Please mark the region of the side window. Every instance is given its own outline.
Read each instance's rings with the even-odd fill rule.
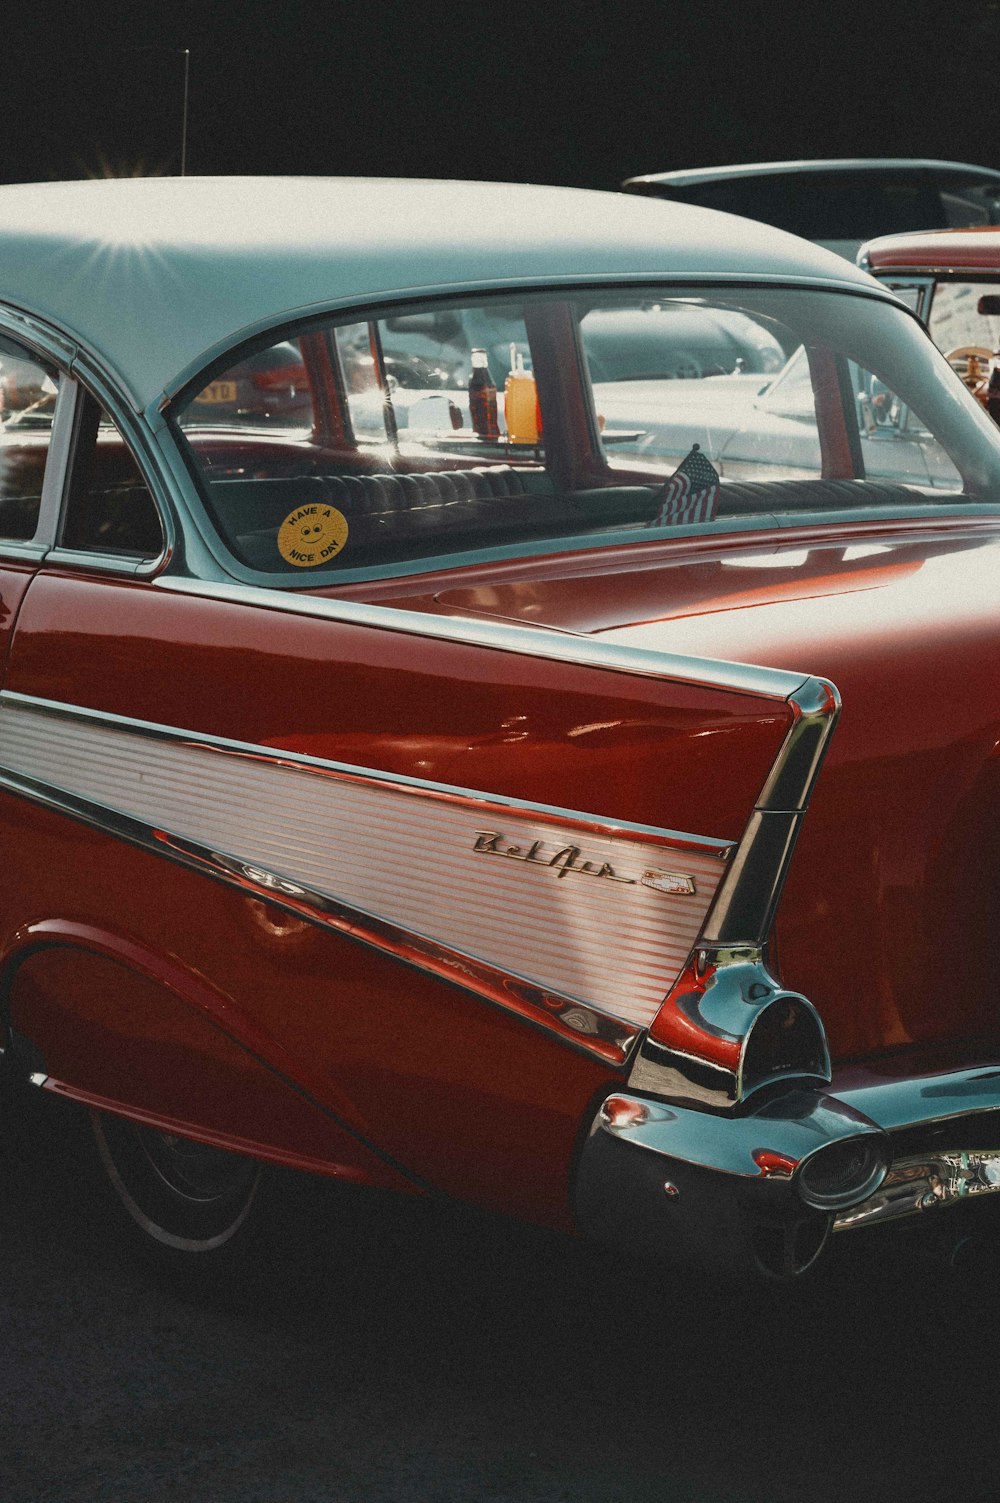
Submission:
[[[0,335],[0,541],[28,541],[34,536],[37,526],[44,473],[51,439],[52,421],[59,381],[58,371]]]
[[[138,467],[118,428],[96,400],[87,393],[83,398],[75,445],[69,490],[60,541],[62,547],[72,550],[150,559],[162,552],[164,537],[158,511]]]

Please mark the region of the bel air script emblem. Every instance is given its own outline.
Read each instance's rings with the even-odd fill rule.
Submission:
[[[696,891],[695,881],[690,875],[648,867],[638,878],[619,874],[610,863],[581,859],[583,853],[579,846],[570,844],[557,847],[554,842],[536,840],[525,846],[509,844],[499,831],[477,831],[473,851],[555,870],[558,880],[572,874],[628,885],[641,885],[672,895],[693,895]]]

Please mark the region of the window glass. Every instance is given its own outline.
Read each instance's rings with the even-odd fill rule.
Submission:
[[[586,547],[610,534],[640,544],[662,525],[773,526],[775,518],[855,509],[904,512],[930,505],[1000,500],[1000,448],[994,427],[961,387],[914,319],[899,307],[864,296],[785,288],[645,288],[531,291],[518,298],[410,305],[276,333],[274,348],[297,341],[309,367],[310,413],[298,429],[251,431],[234,411],[227,424],[204,410],[201,392],[170,415],[204,500],[207,519],[236,563],[292,583],[342,579],[353,569],[378,573],[435,567],[460,555]],[[716,478],[710,506],[692,518],[663,513],[663,497],[687,461]]]
[[[959,281],[948,280],[935,284],[928,323],[930,334],[936,345],[947,354],[961,347],[979,347],[988,355],[1000,347],[1000,283]]]
[[[637,379],[595,380],[593,388],[605,448],[619,464],[629,455],[670,472],[695,443],[722,474],[735,479],[779,479],[821,478],[830,465],[828,444],[824,453],[817,393],[819,358],[812,360],[802,345],[784,362],[783,347],[795,337],[786,325],[756,322],[741,313],[738,323],[728,308],[678,303],[677,359],[662,359],[658,372]],[[961,489],[959,473],[932,435],[923,428],[892,389],[855,360],[828,374],[841,384],[832,399],[844,406],[852,437],[856,474],[922,486]],[[609,315],[603,312],[585,316],[581,323],[583,346],[592,379],[605,371],[600,352],[592,354],[593,334],[604,330]],[[622,328],[642,318],[670,325],[670,304],[614,312]],[[711,346],[709,336],[721,326],[733,343],[727,351]],[[708,329],[699,343],[695,332],[700,319]],[[633,340],[630,350],[647,341]],[[618,353],[618,369],[626,357]],[[794,493],[784,498],[794,505]]]
[[[192,400],[190,409],[193,416],[206,425],[237,426],[268,428],[310,428],[312,416],[312,403],[307,372],[299,344],[295,341],[283,341],[275,345],[249,355],[206,384]]]
[[[90,394],[83,397],[83,408],[74,454],[68,496],[60,541],[63,547],[74,550],[149,559],[159,556],[164,540],[158,510],[132,454],[115,423]]]
[[[0,336],[0,539],[26,541],[33,537],[37,527],[44,471],[49,448],[53,415],[59,382],[57,370]]]

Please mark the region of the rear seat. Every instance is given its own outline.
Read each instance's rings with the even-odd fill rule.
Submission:
[[[435,552],[439,542],[445,551],[468,538],[468,547],[504,542],[508,529],[521,537],[535,529],[567,532],[579,520],[580,530],[645,524],[657,513],[660,485],[599,488],[557,496],[546,472],[500,465],[410,474],[397,472],[219,480],[210,483],[211,496],[220,529],[238,554],[252,567],[270,572],[286,568],[277,548],[277,533],[283,521],[298,508],[311,504],[334,506],[348,521],[348,541],[336,561],[347,567]],[[925,497],[905,485],[863,480],[815,479],[782,481],[722,481],[717,513],[720,518],[745,514],[846,510],[883,506],[911,506]]]
[[[744,514],[819,511],[846,511],[880,506],[907,507],[924,500],[932,504],[941,497],[925,496],[905,485],[888,483],[876,480],[811,478],[798,480],[760,481],[722,480],[717,513],[720,517]]]
[[[395,473],[222,480],[211,483],[211,497],[221,529],[249,565],[270,571],[284,567],[275,543],[282,521],[299,507],[315,503],[333,506],[348,520],[348,541],[338,559],[348,566],[361,554],[378,553],[380,544],[393,553],[401,544],[452,540],[465,534],[502,542],[504,528],[527,529],[572,521],[577,512],[571,500],[558,498],[544,472],[529,471],[530,489],[523,472],[505,464],[497,466],[412,474]]]

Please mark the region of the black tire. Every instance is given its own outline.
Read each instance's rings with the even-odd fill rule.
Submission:
[[[125,1216],[126,1229],[155,1262],[175,1271],[186,1269],[194,1274],[215,1273],[239,1260],[259,1227],[266,1169],[256,1160],[163,1132],[125,1118],[91,1111],[90,1119],[101,1168]]]

